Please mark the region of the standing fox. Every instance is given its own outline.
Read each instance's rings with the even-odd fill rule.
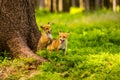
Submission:
[[[46,48],[49,43],[50,45],[50,43],[52,40],[51,30],[50,23],[46,24],[48,25],[42,26],[41,27],[43,31],[40,38],[39,43],[38,41],[37,51],[40,50],[41,50]]]
[[[52,40],[52,43],[51,44],[47,46],[47,50],[50,51],[55,50],[59,51],[57,50],[63,50],[63,51],[66,55],[67,45],[67,40],[69,36],[69,33],[65,32],[67,33],[59,32],[59,38],[57,39]]]

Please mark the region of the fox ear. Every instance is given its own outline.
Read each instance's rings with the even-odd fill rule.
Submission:
[[[41,26],[39,26],[43,29],[45,27]]]
[[[63,32],[61,31],[60,29],[59,33]]]
[[[47,26],[50,26],[50,22],[48,22]]]
[[[50,25],[50,22],[48,22],[48,25]]]
[[[71,32],[68,32],[69,35]]]
[[[71,33],[69,32],[67,32],[68,37]]]
[[[61,31],[61,29],[59,32],[60,35]]]

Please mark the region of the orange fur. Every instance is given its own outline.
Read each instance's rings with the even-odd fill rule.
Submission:
[[[39,50],[45,49],[49,43],[50,43],[52,39],[51,30],[50,24],[48,23],[47,25],[43,26],[41,26],[41,27],[43,31],[39,40],[37,48],[37,52]]]
[[[60,32],[59,34],[59,38],[55,40],[53,40],[51,44],[47,46],[47,50],[50,51],[55,50],[59,51],[57,50],[63,50],[66,55],[67,45],[67,41],[69,34],[70,33],[66,33]]]

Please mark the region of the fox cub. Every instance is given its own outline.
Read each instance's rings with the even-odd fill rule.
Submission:
[[[47,24],[43,26],[41,26],[41,27],[43,31],[39,40],[37,48],[37,52],[39,50],[45,49],[46,48],[49,43],[50,45],[50,43],[52,40],[52,36],[51,32],[52,32],[50,25],[50,23]]]
[[[67,40],[69,36],[69,33],[65,32],[67,33],[59,32],[59,38],[57,39],[53,39],[50,45],[47,46],[47,50],[50,51],[55,50],[59,51],[57,50],[61,50],[65,53],[63,54],[66,54],[67,46]]]

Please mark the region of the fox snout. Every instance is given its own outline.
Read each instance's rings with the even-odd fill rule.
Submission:
[[[48,31],[48,34],[51,34],[52,32],[52,30]]]
[[[65,40],[64,39],[60,39],[60,43],[63,44]]]

